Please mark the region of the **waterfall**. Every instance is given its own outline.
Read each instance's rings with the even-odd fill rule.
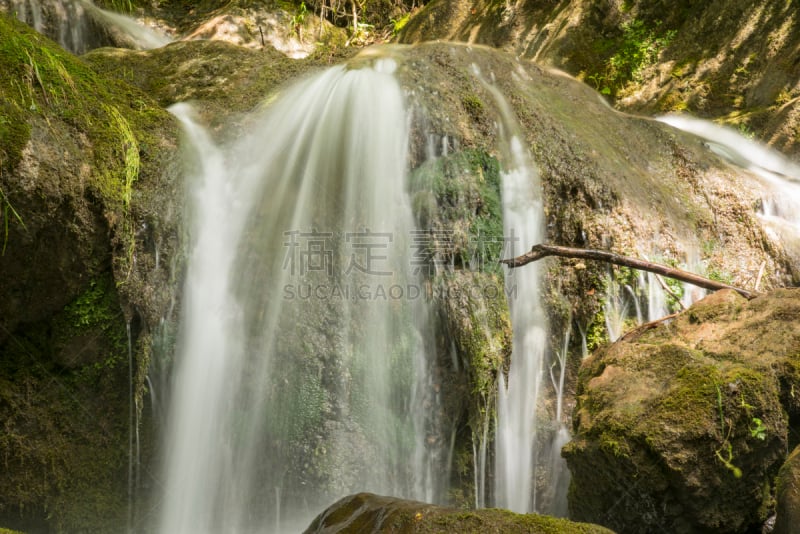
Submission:
[[[78,3],[70,0],[9,0],[6,9],[12,14],[16,13],[17,18],[29,25],[39,32],[48,36],[59,43],[62,47],[77,54],[87,51],[87,27],[85,13],[82,6]]]
[[[782,242],[796,259],[800,259],[800,165],[796,164],[774,149],[746,137],[731,129],[708,121],[687,116],[674,115],[659,116],[657,120],[702,138],[710,150],[735,165],[748,170],[759,180],[757,186],[762,190],[762,208],[760,214],[767,230],[777,241]]]
[[[178,359],[172,395],[166,462],[166,479],[160,527],[162,533],[298,531],[324,507],[350,492],[365,491],[436,501],[443,470],[435,459],[447,455],[425,439],[436,409],[428,369],[432,336],[418,281],[408,273],[409,234],[413,231],[413,219],[405,189],[407,130],[403,95],[392,74],[396,64],[387,57],[361,63],[359,68],[334,67],[287,90],[233,147],[218,147],[194,120],[189,105],[177,105],[171,111],[182,121],[190,147],[191,235],[193,242],[185,286]]]
[[[566,515],[565,475],[568,469],[559,451],[569,438],[569,432],[560,420],[560,409],[550,420],[539,404],[547,356],[547,321],[540,288],[541,271],[536,261],[524,269],[507,270],[505,280],[512,326],[512,348],[511,363],[507,377],[500,373],[498,379],[497,419],[495,442],[495,505],[518,513],[537,512]],[[502,196],[503,229],[506,246],[502,253],[504,257],[515,257],[534,244],[543,242],[544,214],[539,172],[530,153],[523,143],[518,125],[507,100],[496,86],[484,78],[477,65],[472,64],[472,73],[493,97],[500,111],[500,139],[503,146]],[[535,482],[541,476],[548,488],[538,496]],[[558,397],[562,393],[555,387],[554,394]]]

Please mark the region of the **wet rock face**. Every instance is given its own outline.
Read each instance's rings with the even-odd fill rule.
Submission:
[[[95,16],[90,8],[78,1],[40,0],[0,0],[0,11],[17,18],[58,43],[65,49],[76,54],[82,54],[90,50],[105,46],[126,46],[135,47],[123,34],[114,30]]]
[[[5,461],[0,482],[0,524],[37,532],[52,531],[94,532],[126,524],[129,417],[141,409],[152,333],[163,317],[168,324],[175,269],[180,267],[178,232],[181,196],[174,158],[176,132],[170,116],[137,90],[99,76],[82,62],[18,22],[0,15],[0,93],[0,281],[0,419],[4,420],[0,445]]]
[[[563,450],[573,477],[569,495],[572,518],[601,523],[620,532],[647,532],[657,528],[678,532],[743,532],[766,521],[770,504],[770,485],[784,459],[791,429],[800,414],[793,392],[800,386],[797,370],[800,356],[800,289],[784,289],[748,301],[730,291],[720,291],[697,303],[670,323],[634,333],[594,354],[582,367],[578,385],[578,404],[574,414],[575,438]]]
[[[789,456],[787,460],[780,469],[776,483],[776,519],[774,529],[774,534],[791,534],[800,524],[800,447],[796,447]]]
[[[412,533],[454,532],[475,534],[484,533],[528,533],[532,534],[556,532],[567,534],[601,534],[611,532],[600,526],[532,514],[523,515],[495,509],[469,511],[440,507],[424,503],[363,493],[346,497],[332,505],[319,515],[306,530],[304,534],[330,534],[352,532],[392,533],[397,534]]]

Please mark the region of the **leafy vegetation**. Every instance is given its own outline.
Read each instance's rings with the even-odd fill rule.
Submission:
[[[641,74],[644,69],[657,61],[660,54],[669,44],[676,34],[675,30],[662,31],[661,22],[657,21],[654,27],[647,27],[643,20],[633,19],[621,25],[621,35],[614,39],[602,41],[598,46],[597,52],[601,54],[612,53],[605,62],[603,71],[586,76],[601,93],[614,97],[629,81],[641,81]]]

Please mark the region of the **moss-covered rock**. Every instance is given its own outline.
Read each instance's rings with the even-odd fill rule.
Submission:
[[[484,533],[577,534],[608,533],[612,532],[597,525],[573,522],[563,519],[533,514],[518,514],[496,509],[487,509],[468,511],[440,507],[424,503],[374,495],[366,492],[346,497],[333,504],[316,518],[305,532],[311,534],[355,533],[359,532],[388,533],[435,533],[454,532],[475,534]]]
[[[187,41],[177,42],[163,48],[147,51],[135,51],[120,49],[98,49],[83,57],[95,70],[138,87],[164,107],[183,101],[192,101],[196,103],[202,119],[218,134],[221,129],[230,136],[241,136],[241,123],[244,114],[262,104],[287,81],[330,65],[355,53],[352,49],[323,49],[304,60],[293,60],[271,48],[255,50],[220,41]]]
[[[796,407],[785,401],[787,394],[800,385],[791,370],[800,353],[800,332],[796,327],[800,314],[800,290],[778,290],[749,302],[732,291],[720,291],[704,299],[670,323],[626,335],[624,339],[599,351],[583,364],[578,385],[578,405],[574,414],[575,438],[563,451],[573,476],[570,491],[570,508],[573,518],[601,523],[621,532],[647,532],[655,528],[684,532],[742,532],[764,522],[772,505],[772,480],[784,459],[787,445],[796,439],[789,435],[790,424],[798,415]]]
[[[18,22],[0,14],[0,102],[0,219],[3,227],[0,260],[0,411],[4,422],[0,439],[5,464],[0,491],[0,523],[25,530],[67,532],[106,532],[122,530],[129,517],[129,474],[134,420],[141,410],[149,355],[149,335],[168,314],[180,257],[178,234],[181,195],[173,158],[176,145],[175,127],[171,117],[137,89],[100,75],[82,62]]]
[[[443,428],[461,428],[459,460],[453,474],[450,498],[459,504],[483,502],[491,496],[489,488],[474,488],[474,446],[491,449],[499,373],[507,372],[511,347],[511,329],[507,295],[499,262],[505,247],[500,196],[500,166],[497,159],[486,151],[468,148],[425,161],[411,173],[409,186],[418,227],[424,234],[418,241],[411,263],[423,269],[430,283],[432,301],[436,309],[439,342],[437,368],[442,384]],[[465,110],[479,120],[483,105],[478,97],[466,94],[464,101]]]

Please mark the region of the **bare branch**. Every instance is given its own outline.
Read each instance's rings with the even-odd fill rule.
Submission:
[[[548,256],[554,256],[601,261],[657,274],[692,284],[698,287],[711,290],[732,289],[750,300],[759,294],[752,292],[682,270],[609,252],[589,249],[582,249],[543,244],[539,244],[532,247],[531,251],[515,258],[499,260],[511,268],[519,267]]]

